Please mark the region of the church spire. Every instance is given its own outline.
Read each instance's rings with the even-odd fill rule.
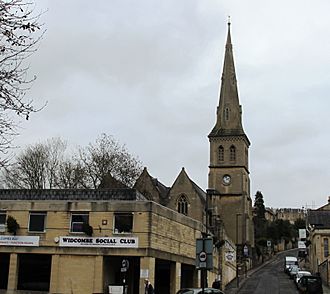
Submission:
[[[217,119],[216,124],[209,136],[230,135],[228,136],[237,135],[241,135],[246,136],[243,129],[241,119],[241,107],[239,103],[238,91],[232,46],[231,39],[231,30],[230,32],[231,24],[230,19],[228,19],[228,27],[227,38],[225,48],[225,53],[223,66],[223,70],[221,78],[221,84],[220,91],[219,104],[217,110]]]

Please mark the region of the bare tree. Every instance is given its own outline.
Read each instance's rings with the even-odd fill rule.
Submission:
[[[3,185],[8,188],[26,188],[30,189],[57,188],[88,188],[95,189],[99,187],[109,175],[126,186],[132,187],[142,170],[141,162],[134,157],[127,151],[126,147],[121,145],[111,136],[102,134],[93,145],[91,142],[87,147],[79,148],[78,153],[74,154],[69,158],[66,152],[67,143],[59,138],[53,138],[45,142],[29,146],[17,156],[15,162],[11,165],[6,167],[3,176]]]
[[[17,135],[17,124],[14,118],[16,116],[23,117],[28,119],[30,114],[38,110],[32,105],[32,100],[26,100],[25,94],[36,77],[28,78],[28,66],[25,61],[29,57],[37,50],[37,45],[41,38],[44,32],[41,33],[39,21],[40,14],[36,15],[33,14],[33,3],[22,0],[0,0],[0,152],[4,154],[11,147],[13,136]],[[1,159],[0,164],[4,164],[5,159]]]
[[[17,158],[15,163],[5,168],[4,177],[5,185],[9,188],[20,188],[37,189],[41,189],[46,187],[46,180],[47,174],[46,170],[47,164],[47,153],[45,149],[45,146],[41,144],[38,144],[34,146],[30,146],[20,154]]]
[[[66,144],[64,141],[59,138],[53,138],[43,143],[37,143],[39,144],[29,146],[19,154],[13,164],[5,168],[4,175],[4,183],[7,188],[22,188],[35,189],[54,188],[57,186],[59,169],[63,161]]]
[[[103,134],[96,140],[95,144],[90,144],[85,148],[80,148],[79,154],[81,165],[85,171],[86,175],[84,183],[81,183],[87,188],[98,188],[101,182],[106,176],[110,175],[127,186],[132,187],[135,181],[140,174],[142,170],[141,162],[127,151],[126,147],[121,145],[111,136]]]
[[[86,175],[85,171],[81,165],[77,162],[67,160],[65,161],[64,161],[59,165],[57,178],[56,187],[63,189],[70,189],[85,188],[85,185],[82,184],[85,182]]]

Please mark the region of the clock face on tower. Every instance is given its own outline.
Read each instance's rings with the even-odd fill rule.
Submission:
[[[231,183],[231,179],[230,175],[226,174],[228,175],[225,175],[223,176],[222,181],[224,185],[229,185]]]

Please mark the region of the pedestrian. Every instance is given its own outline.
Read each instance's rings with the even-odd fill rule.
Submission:
[[[212,284],[212,288],[216,289],[220,289],[221,287],[220,279],[218,278],[216,278],[214,282]]]
[[[148,279],[145,279],[144,284],[145,282],[145,294],[154,294],[154,289],[152,285]]]

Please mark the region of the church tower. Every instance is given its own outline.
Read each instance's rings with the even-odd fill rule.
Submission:
[[[243,254],[243,247],[245,247],[245,256],[247,249],[254,245],[254,238],[252,216],[252,204],[250,194],[249,161],[248,157],[250,142],[244,131],[242,124],[242,111],[239,99],[233,54],[231,39],[230,23],[229,21],[222,76],[221,81],[219,103],[217,110],[216,124],[208,136],[210,144],[210,158],[208,188],[208,205],[212,212],[212,216],[217,215],[222,220],[225,229],[228,235],[238,246],[238,255]]]

